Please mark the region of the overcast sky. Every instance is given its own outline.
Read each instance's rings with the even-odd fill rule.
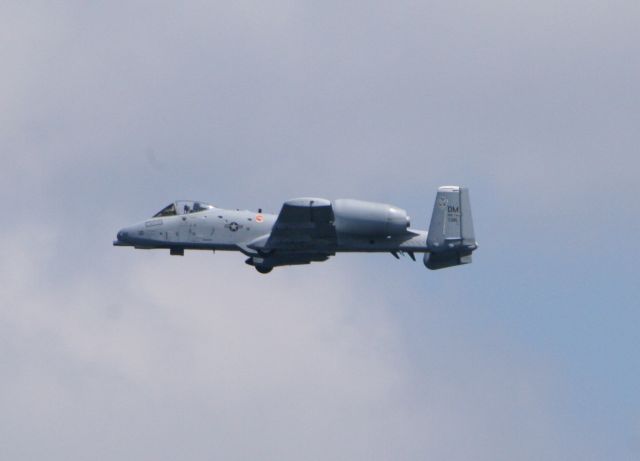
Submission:
[[[0,458],[10,460],[403,460],[636,460],[640,458],[640,284],[638,279],[640,100],[640,3],[635,0],[445,1],[235,1],[165,2],[4,1],[0,5],[0,191],[5,203],[0,233]],[[416,227],[426,228],[438,185],[469,185],[479,248],[472,265],[434,272],[417,263],[384,255],[343,255],[310,266],[277,268],[266,277],[245,265],[242,254],[188,252],[182,259],[161,251],[138,251],[110,246],[118,229],[151,215],[176,198],[202,199],[221,207],[278,210],[283,200],[298,196],[349,197],[390,202],[408,210]]]

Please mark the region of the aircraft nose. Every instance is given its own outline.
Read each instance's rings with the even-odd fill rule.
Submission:
[[[130,241],[129,233],[128,229],[122,229],[116,233],[118,234],[116,235],[117,239],[118,240],[114,241],[114,245],[125,245],[131,242]]]

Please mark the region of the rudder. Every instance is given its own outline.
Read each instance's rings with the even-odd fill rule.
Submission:
[[[427,237],[427,252],[424,257],[424,266],[434,270],[464,264],[472,263],[471,253],[477,248],[473,226],[468,188],[457,186],[442,186],[438,190]]]

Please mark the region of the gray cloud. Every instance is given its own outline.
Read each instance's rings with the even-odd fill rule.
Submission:
[[[550,383],[552,370],[545,366],[535,370],[517,365],[513,358],[475,355],[472,361],[459,355],[470,352],[464,340],[455,340],[447,359],[427,357],[428,373],[416,372],[390,305],[363,294],[370,289],[365,278],[319,267],[314,272],[324,283],[302,271],[259,280],[229,256],[217,255],[215,267],[206,254],[174,262],[157,254],[106,280],[90,273],[56,287],[49,287],[37,267],[46,267],[45,257],[36,252],[23,270],[15,271],[16,285],[2,297],[5,352],[2,426],[8,438],[4,449],[11,458],[47,456],[55,460],[71,456],[75,446],[101,460],[119,456],[165,459],[182,456],[198,459],[215,455],[235,459],[259,456],[290,459],[295,457],[348,459],[365,456],[377,459],[433,454],[461,459],[475,453],[489,458],[504,451],[532,459],[541,453],[535,444],[500,443],[505,430],[517,437],[552,436]],[[456,446],[454,433],[467,432],[469,445]],[[527,419],[517,430],[509,429],[514,417]],[[443,347],[441,337],[427,341],[435,349]],[[491,424],[484,426],[487,412],[493,414]],[[472,387],[460,373],[474,377]]]

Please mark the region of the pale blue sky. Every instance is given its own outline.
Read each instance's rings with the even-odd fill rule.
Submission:
[[[0,154],[3,160],[0,189],[8,202],[0,238],[0,457],[4,459],[264,459],[632,460],[640,458],[640,324],[636,237],[640,229],[637,185],[640,108],[640,3],[631,1],[343,2],[246,2],[107,2],[5,2],[0,8]],[[244,264],[241,254],[187,254],[183,257],[110,247],[118,228],[149,216],[175,198],[198,198],[223,207],[278,210],[283,200],[297,196],[349,197],[390,202],[407,209],[415,227],[426,227],[438,185],[469,185],[479,249],[471,266],[434,272],[388,255],[340,255],[323,264],[277,269],[265,278]]]

